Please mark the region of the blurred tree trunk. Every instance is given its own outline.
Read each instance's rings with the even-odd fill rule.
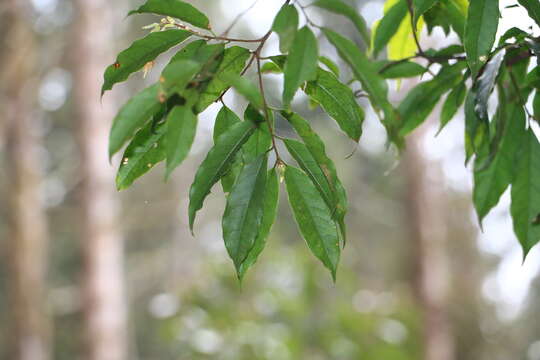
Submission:
[[[0,101],[3,105],[0,117],[4,117],[5,144],[7,163],[6,175],[9,180],[9,234],[4,241],[9,264],[8,279],[8,295],[10,302],[10,339],[11,351],[10,359],[19,360],[44,360],[49,358],[48,323],[45,310],[46,304],[46,264],[48,236],[46,215],[44,209],[40,190],[43,180],[43,175],[39,157],[39,150],[41,143],[39,134],[41,130],[33,111],[35,99],[35,74],[37,56],[34,35],[26,14],[28,5],[25,1],[9,0],[0,5],[4,11],[1,15],[0,26],[2,33],[0,60],[2,66],[0,76]]]
[[[423,324],[424,360],[454,360],[454,342],[447,314],[447,296],[449,280],[445,244],[447,236],[446,212],[445,207],[447,203],[443,187],[444,183],[439,164],[426,158],[422,146],[425,136],[426,125],[408,137],[407,148],[403,165],[407,176],[407,211],[413,247],[412,252],[416,267],[414,277],[416,294],[423,313]]]
[[[127,359],[127,346],[126,303],[124,290],[123,255],[123,241],[118,224],[118,216],[119,204],[114,186],[114,174],[112,166],[108,162],[108,130],[110,122],[114,115],[112,104],[106,99],[100,100],[100,90],[103,71],[111,58],[109,45],[112,41],[113,25],[116,21],[111,15],[112,9],[118,5],[106,0],[75,0],[78,15],[74,23],[74,84],[80,153],[80,171],[83,181],[81,192],[81,237],[83,250],[83,277],[82,281],[85,340],[87,348],[86,354],[87,360],[120,360]]]

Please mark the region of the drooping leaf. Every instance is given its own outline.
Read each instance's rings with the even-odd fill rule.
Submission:
[[[370,34],[365,20],[356,9],[347,4],[340,0],[316,0],[312,5],[346,17],[353,23],[362,37],[366,44],[370,44]]]
[[[264,109],[264,103],[263,98],[258,87],[249,80],[236,74],[228,73],[224,73],[219,76],[219,79],[229,86],[232,86],[238,93],[244,97],[254,106],[259,109]]]
[[[151,13],[176,18],[201,28],[210,29],[209,20],[203,13],[190,4],[179,0],[147,0],[146,3],[141,6],[136,10],[131,11],[128,15],[136,14]]]
[[[273,62],[266,62],[261,68],[261,72],[264,74],[280,74],[283,72],[282,69]]]
[[[474,78],[486,61],[495,41],[499,20],[499,0],[475,0],[470,2],[465,32],[464,46],[467,53],[467,58]]]
[[[134,42],[130,47],[119,54],[116,61],[106,69],[104,76],[104,82],[101,92],[102,96],[108,90],[112,89],[115,84],[126,80],[131,74],[140,70],[149,62],[154,60],[160,54],[164,52],[187,39],[192,34],[187,31],[174,29],[165,31],[150,33],[145,37]]]
[[[332,218],[330,210],[309,178],[305,173],[298,169],[287,165],[285,172],[285,179],[288,196],[294,216],[301,232],[309,247],[312,252],[330,271],[335,282],[340,253],[340,248],[338,231],[336,223]]]
[[[280,51],[283,53],[287,53],[291,47],[293,43],[298,28],[299,22],[299,15],[294,5],[284,5],[277,14],[275,18],[272,26],[272,30],[279,36],[280,46]]]
[[[116,185],[118,190],[122,190],[126,189],[137,179],[146,173],[157,164],[165,159],[166,155],[164,140],[165,126],[162,125],[153,130],[152,125],[153,124],[149,123],[137,132],[130,143],[125,150],[116,178]]]
[[[166,121],[167,166],[166,169],[166,178],[168,178],[176,167],[182,163],[189,153],[194,140],[197,128],[197,117],[192,111],[190,101],[186,105],[174,107],[169,114]]]
[[[227,199],[227,205],[222,219],[223,237],[229,255],[233,261],[238,273],[240,273],[241,264],[245,261],[247,257],[254,245],[262,222],[264,205],[267,170],[267,155],[262,155],[244,167],[232,189],[230,194]]]
[[[223,106],[217,115],[213,134],[214,144],[216,144],[219,137],[227,131],[233,126],[241,122],[240,118],[231,110],[227,107]],[[241,157],[241,151],[233,158],[233,162],[226,173],[221,177],[221,182],[224,192],[227,193],[231,190],[233,185],[236,181],[236,179],[242,168],[243,163]]]
[[[414,18],[413,16],[413,22],[414,26],[416,26],[421,16],[437,3],[440,1],[438,0],[412,0]]]
[[[384,61],[376,61],[376,68],[378,69],[378,73],[385,79],[397,79],[413,77],[417,76],[422,75],[427,72],[427,68],[417,63],[409,61],[392,62],[383,60]]]
[[[327,156],[324,142],[321,139],[313,130],[307,121],[296,114],[283,112],[281,113],[289,122],[303,141],[315,161],[320,168],[325,178],[328,185],[327,189],[332,192],[332,197],[327,198],[332,201],[329,207],[331,209],[332,215],[338,222],[340,228],[343,241],[346,241],[346,232],[344,220],[347,210],[347,196],[344,188],[339,178],[333,161]]]
[[[482,156],[478,156],[475,161],[474,181],[473,200],[480,223],[489,212],[498,202],[501,196],[510,184],[517,170],[516,165],[520,148],[523,143],[526,139],[525,120],[526,116],[524,110],[520,106],[510,105],[506,113],[498,114],[503,117],[505,126],[502,139],[493,159],[486,168],[484,163],[489,155],[488,151]]]
[[[455,116],[460,107],[463,105],[467,92],[466,84],[462,82],[452,89],[448,95],[443,105],[441,112],[440,121],[440,126],[438,132],[439,134],[443,129]]]
[[[402,22],[406,17],[408,9],[407,4],[407,0],[400,0],[390,7],[376,27],[373,40],[373,52],[374,56],[377,56],[379,52],[383,50],[392,38],[397,32]]]
[[[354,141],[358,141],[362,133],[362,125],[365,115],[362,109],[358,104],[352,90],[347,86],[343,84],[331,73],[319,68],[317,75],[317,80],[308,82],[305,91],[311,98],[320,104],[323,108],[338,124],[341,129]]]
[[[264,194],[264,203],[262,219],[256,239],[254,244],[243,263],[240,266],[238,270],[238,275],[241,281],[248,270],[257,260],[259,256],[264,249],[269,234],[272,226],[276,219],[279,195],[279,181],[277,173],[275,169],[271,169],[268,174]]]
[[[453,29],[463,42],[465,35],[465,29],[468,11],[468,6],[469,4],[467,0],[451,0],[447,2],[442,1],[440,3],[442,7],[446,12],[449,21]]]
[[[136,130],[143,126],[150,118],[159,112],[164,105],[159,102],[158,97],[158,92],[159,86],[157,84],[147,88],[134,96],[120,109],[113,122],[109,138],[109,157],[112,157],[125,143],[128,139],[132,137]]]
[[[206,196],[209,194],[212,187],[228,170],[232,163],[237,153],[245,142],[249,139],[256,127],[251,122],[240,122],[232,127],[218,138],[217,142],[204,159],[196,173],[194,181],[190,189],[189,218],[190,228],[192,231],[197,210],[201,209]]]
[[[221,78],[224,74],[239,75],[242,71],[250,55],[249,50],[238,46],[233,46],[226,49],[223,53],[223,58],[217,68],[209,75],[211,79],[201,92],[198,103],[195,106],[196,112],[199,113],[205,110],[210,105],[218,99],[228,86]]]
[[[283,102],[285,107],[289,106],[298,88],[306,81],[313,80],[316,75],[318,60],[318,42],[311,30],[306,26],[299,30],[295,37],[285,64],[284,73],[284,79]]]
[[[488,104],[489,98],[495,86],[495,83],[499,73],[506,52],[503,49],[495,54],[487,63],[484,68],[481,75],[480,75],[475,83],[475,110],[480,118],[481,119],[487,121],[488,119]]]
[[[453,66],[445,67],[431,80],[421,83],[409,92],[398,108],[403,120],[403,122],[399,133],[404,136],[408,134],[417,127],[422,124],[444,94],[458,84],[462,77],[461,73],[463,69],[462,64],[458,63]]]
[[[536,0],[518,0],[518,3],[522,6],[527,10],[530,17],[540,26],[540,2]]]
[[[511,213],[514,225],[514,230],[522,246],[524,253],[524,257],[528,254],[532,247],[536,245],[540,239],[540,228],[538,219],[540,214],[540,187],[538,181],[540,178],[540,144],[532,129],[528,129],[523,145],[519,153],[519,160],[512,185],[511,194]]]

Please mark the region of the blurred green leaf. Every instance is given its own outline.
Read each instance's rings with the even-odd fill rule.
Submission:
[[[141,6],[136,10],[129,12],[128,16],[134,14],[152,13],[165,16],[168,16],[179,19],[198,27],[208,29],[210,28],[209,21],[205,14],[200,11],[190,4],[179,0],[147,0],[146,3]]]
[[[452,89],[448,95],[444,103],[441,111],[440,122],[440,126],[438,132],[439,134],[443,129],[455,116],[460,107],[463,105],[467,92],[466,84],[462,82]]]
[[[340,0],[316,0],[312,5],[332,12],[339,15],[343,15],[353,22],[353,23],[362,37],[366,44],[370,44],[370,36],[368,28],[365,20],[356,9],[347,4]]]
[[[412,1],[413,9],[413,23],[416,28],[417,23],[421,16],[437,3],[440,0],[414,0]]]
[[[166,66],[161,75],[160,80],[163,90],[168,97],[175,93],[181,96],[189,83],[193,78],[202,68],[202,64],[189,60],[178,60]]]
[[[158,113],[163,106],[158,99],[158,95],[159,85],[156,84],[145,89],[134,96],[120,109],[113,122],[109,138],[109,158],[118,152],[128,139],[132,137],[136,130],[143,126],[151,117]]]
[[[417,63],[409,61],[399,61],[395,62],[383,60],[384,61],[378,61],[375,63],[379,73],[383,78],[388,79],[397,79],[413,77],[417,76],[422,75],[427,72],[428,69]]]
[[[279,37],[280,45],[280,51],[283,53],[287,53],[291,47],[293,43],[298,28],[299,22],[299,16],[295,6],[293,5],[284,5],[280,10],[276,16],[273,22],[272,29]]]
[[[224,73],[219,76],[220,81],[221,80],[229,86],[233,86],[236,91],[250,102],[254,106],[259,109],[264,109],[264,101],[261,93],[258,87],[252,82],[246,78],[236,74],[228,73]]]
[[[458,63],[452,66],[443,67],[436,77],[431,80],[421,83],[411,90],[399,106],[398,110],[403,118],[403,122],[400,129],[400,134],[404,136],[408,134],[424,122],[443,95],[445,93],[457,85],[462,78],[462,73],[463,68],[462,64]]]
[[[242,157],[245,163],[249,163],[253,161],[261,155],[267,152],[271,147],[272,143],[272,139],[265,119],[257,109],[250,104],[246,109],[244,116],[245,121],[249,121],[255,124],[260,124],[250,138],[244,145],[242,148]]]
[[[377,56],[381,50],[382,51],[397,32],[403,20],[408,13],[407,0],[400,0],[388,10],[378,24],[373,37],[373,47],[372,51],[374,56]]]
[[[174,29],[160,32],[150,33],[145,37],[134,42],[130,47],[119,54],[116,61],[106,69],[104,76],[104,81],[101,92],[101,96],[108,90],[112,89],[115,84],[124,81],[133,73],[142,69],[146,63],[153,61],[159,54],[164,52],[187,39],[192,34],[187,31]]]
[[[339,79],[340,73],[340,69],[338,65],[332,60],[329,58],[325,56],[319,56],[319,62],[326,66],[336,77],[337,78]]]

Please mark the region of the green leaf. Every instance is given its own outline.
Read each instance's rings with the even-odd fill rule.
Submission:
[[[280,74],[283,72],[281,68],[279,66],[272,62],[266,62],[261,68],[261,72],[264,74],[269,74],[271,73],[276,74]]]
[[[540,26],[540,2],[537,0],[518,0],[518,3],[522,6],[527,10],[530,17]]]
[[[169,96],[175,93],[182,96],[182,94],[192,79],[202,68],[202,64],[189,60],[179,60],[167,65],[161,74],[160,81],[162,85],[162,89],[168,97]]]
[[[142,91],[133,97],[120,109],[113,122],[109,138],[109,158],[118,152],[128,139],[132,137],[136,130],[143,126],[152,116],[156,115],[163,106],[158,99],[158,93],[159,85],[156,84]]]
[[[144,4],[136,10],[129,12],[128,16],[134,14],[152,13],[165,16],[168,16],[179,19],[198,27],[206,29],[210,29],[209,20],[203,13],[191,5],[179,0],[147,0],[145,4]]]
[[[327,197],[332,214],[339,224],[343,240],[345,242],[346,234],[344,220],[347,210],[347,198],[345,190],[339,178],[333,161],[327,156],[324,142],[321,139],[312,129],[308,122],[296,114],[283,112],[281,114],[287,119],[304,142],[311,155],[324,175],[328,187],[322,188],[321,186],[321,190],[328,189],[332,192],[332,197]],[[304,156],[306,167],[309,162],[307,156]]]
[[[540,187],[538,183],[540,176],[540,143],[531,129],[529,129],[519,154],[520,158],[512,185],[511,194],[511,213],[514,225],[514,230],[522,246],[525,257],[535,244],[537,244],[540,238],[540,228],[538,220],[540,213]]]
[[[228,84],[223,81],[220,77],[224,74],[239,75],[242,71],[250,54],[249,50],[238,46],[233,46],[226,49],[223,54],[223,58],[218,66],[211,75],[211,79],[201,92],[199,100],[195,107],[197,113],[204,111],[207,107],[217,100],[228,87]]]
[[[478,74],[479,70],[488,59],[488,56],[491,51],[495,41],[499,20],[499,0],[475,0],[470,2],[467,21],[465,31],[465,35],[464,44],[467,55],[468,62],[474,77]]]
[[[383,78],[388,79],[399,79],[413,77],[417,76],[422,75],[427,72],[428,69],[417,63],[409,61],[401,61],[395,62],[383,60],[384,61],[376,61],[376,67],[378,72]]]
[[[414,13],[413,22],[415,28],[421,16],[437,3],[440,1],[438,0],[414,0],[412,1],[413,9],[413,15]]]
[[[335,282],[340,253],[340,248],[338,231],[336,223],[332,218],[331,212],[315,187],[307,175],[299,169],[293,167],[287,166],[285,172],[285,179],[288,196],[294,216],[301,232],[309,247],[312,252],[330,271]]]
[[[317,75],[317,80],[308,82],[305,91],[310,97],[321,105],[328,115],[335,119],[341,129],[354,141],[358,141],[362,133],[362,125],[365,115],[362,109],[358,104],[352,90],[347,86],[343,84],[331,73],[319,68]]]
[[[463,42],[465,35],[465,31],[467,16],[467,10],[468,2],[461,0],[451,0],[447,2],[440,2],[441,6],[446,12],[447,17],[449,22],[454,30]]]
[[[347,17],[355,26],[362,37],[366,44],[370,44],[370,36],[369,31],[364,18],[360,15],[358,11],[349,5],[340,0],[318,0],[311,5],[316,6],[334,13],[340,15]]]
[[[338,65],[332,60],[325,56],[320,56],[319,58],[319,62],[326,66],[338,79],[340,76],[340,70]]]
[[[222,220],[223,236],[226,248],[239,274],[241,265],[246,259],[253,247],[260,230],[263,216],[264,202],[264,194],[266,185],[267,167],[267,155],[262,155],[251,163],[246,165],[240,174],[227,199],[227,204]]]
[[[383,50],[392,38],[397,32],[403,20],[408,13],[408,9],[406,0],[399,0],[396,4],[391,7],[385,14],[377,26],[375,32],[373,42],[373,47],[372,51],[374,56],[377,56],[379,52]]]
[[[279,195],[279,181],[277,173],[275,169],[273,169],[268,172],[266,185],[264,193],[264,202],[263,213],[259,231],[254,244],[243,263],[240,266],[238,270],[238,275],[241,281],[242,280],[247,271],[257,260],[264,249],[266,242],[272,226],[276,219]]]
[[[259,125],[248,141],[244,145],[242,149],[242,157],[245,163],[249,163],[253,161],[261,155],[268,152],[272,144],[272,140],[265,118],[261,115],[259,111],[250,104],[247,108],[244,114],[244,119],[253,123]]]
[[[398,110],[402,116],[403,122],[399,133],[403,136],[408,134],[424,122],[445,92],[457,85],[462,78],[461,72],[463,68],[460,63],[447,67],[443,67],[437,76],[431,80],[421,83],[411,90],[399,106]]]
[[[506,53],[503,49],[495,54],[487,63],[482,72],[474,84],[476,97],[475,98],[475,110],[481,120],[488,121],[488,104],[489,98],[494,88],[504,57]]]
[[[118,190],[123,190],[128,188],[137,179],[146,173],[157,164],[165,159],[166,155],[164,143],[165,126],[161,125],[154,129],[151,123],[149,123],[137,132],[128,146],[125,151],[116,178],[116,185]]]
[[[231,110],[227,106],[223,106],[218,113],[214,126],[213,139],[215,144],[220,136],[232,127],[232,126],[241,122],[240,118]]]
[[[285,107],[289,106],[298,88],[306,81],[313,80],[316,76],[318,60],[318,49],[317,40],[311,30],[306,26],[299,30],[293,42],[284,70],[284,81],[283,102]]]
[[[219,76],[220,80],[221,80],[229,86],[232,86],[238,93],[244,97],[254,106],[259,109],[264,109],[264,101],[262,96],[258,87],[249,80],[236,74],[224,73]]]
[[[166,171],[166,178],[168,178],[176,167],[182,163],[189,153],[194,140],[197,128],[197,117],[193,112],[189,101],[186,105],[174,107],[170,112],[167,118],[166,123],[167,164]]]
[[[233,126],[241,122],[240,118],[231,110],[227,107],[223,106],[217,116],[214,128],[213,138],[214,140],[214,144],[217,143],[219,137],[226,132]],[[236,180],[236,179],[242,168],[242,162],[240,157],[240,153],[238,153],[233,160],[232,164],[226,173],[222,176],[221,181],[224,193],[229,193]]]
[[[362,83],[362,89],[368,93],[372,105],[377,109],[383,109],[385,116],[384,123],[391,138],[394,142],[399,143],[399,140],[394,132],[397,123],[397,119],[395,111],[389,102],[387,97],[388,93],[388,88],[386,83],[378,73],[374,63],[370,61],[364,53],[350,40],[331,30],[324,28],[323,32],[333,46],[337,49],[340,56],[351,68],[355,76]]]
[[[489,212],[498,202],[501,196],[510,184],[517,170],[516,165],[520,148],[526,138],[525,122],[526,116],[523,107],[512,105],[508,107],[508,114],[498,114],[504,117],[505,128],[503,131],[503,136],[498,148],[493,159],[486,168],[484,164],[489,153],[482,156],[478,156],[475,161],[474,181],[473,200],[480,223]]]
[[[194,181],[190,189],[189,220],[191,231],[193,228],[196,212],[201,209],[206,196],[209,194],[212,187],[228,170],[234,160],[235,156],[242,146],[249,138],[255,130],[255,126],[249,122],[240,122],[232,127],[218,138],[217,142],[209,152],[197,171]]]
[[[104,76],[104,83],[102,87],[101,96],[108,90],[112,89],[115,84],[124,81],[133,73],[142,69],[144,65],[153,60],[160,54],[164,52],[187,39],[192,34],[187,31],[181,30],[169,30],[165,31],[150,33],[145,37],[134,42],[130,47],[119,54],[116,61],[106,69]]]
[[[443,105],[441,112],[440,121],[440,126],[438,132],[439,134],[443,129],[455,116],[460,107],[463,105],[467,92],[466,84],[462,81],[459,85],[453,88],[447,97]]]
[[[219,57],[217,56],[224,51],[224,44],[215,44],[209,45],[206,40],[195,40],[185,46],[176,53],[170,60],[169,64],[179,61],[184,61],[188,60],[203,64],[208,63],[211,59]]]
[[[283,53],[287,53],[291,47],[293,43],[297,30],[299,23],[299,16],[295,6],[293,5],[284,5],[280,10],[276,16],[273,23],[272,27],[272,31],[278,34],[280,43],[280,51]]]
[[[537,89],[535,92],[535,94],[533,100],[533,114],[536,122],[540,122],[540,93]]]
[[[488,124],[479,118],[474,108],[475,107],[474,100],[476,96],[474,93],[474,89],[471,89],[466,96],[465,105],[465,140],[466,160],[466,164],[473,155],[482,147],[482,145],[487,138],[488,132]]]

